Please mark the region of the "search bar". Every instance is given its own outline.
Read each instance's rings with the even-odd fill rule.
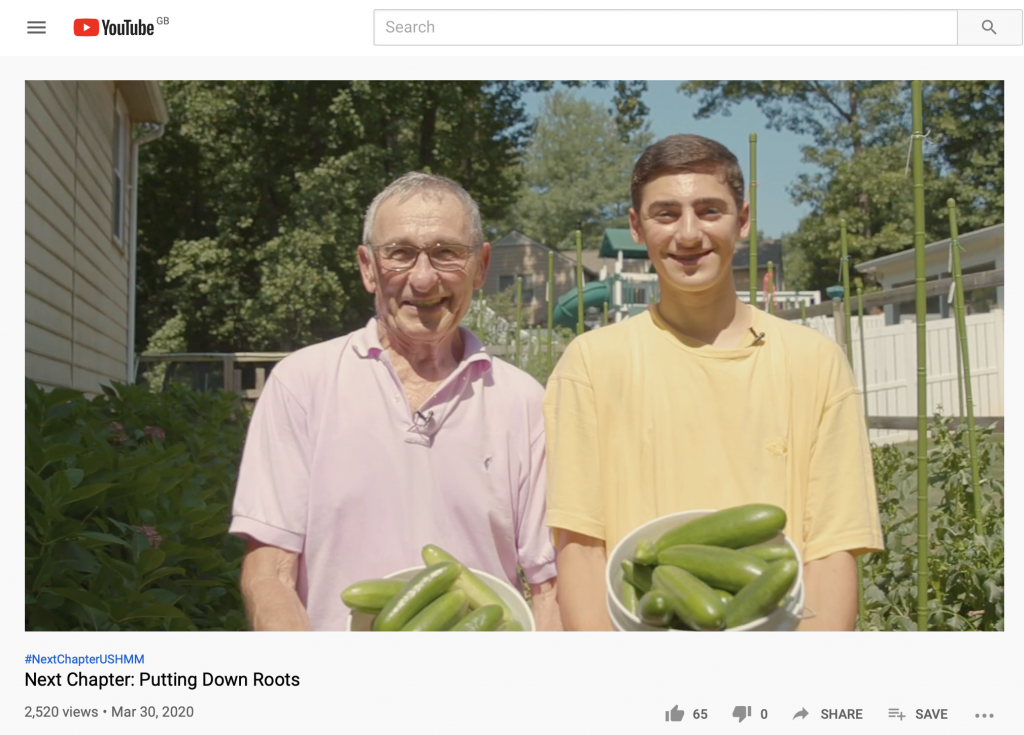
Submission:
[[[966,45],[1021,45],[1022,10],[965,11],[947,10],[617,10],[462,9],[458,10],[374,10],[374,44],[378,46],[689,46],[945,46]]]

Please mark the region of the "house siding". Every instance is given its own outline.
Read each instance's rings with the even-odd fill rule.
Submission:
[[[531,275],[535,299],[523,307],[523,322],[528,325],[546,324],[547,313],[548,250],[540,246],[529,244],[518,244],[492,248],[490,265],[483,288],[484,296],[500,292],[499,284],[502,276]],[[574,264],[556,254],[554,261],[554,289],[555,301],[575,286]]]
[[[48,387],[71,387],[91,393],[98,392],[103,383],[127,380],[128,276],[127,242],[120,243],[113,237],[114,123],[116,84],[111,81],[58,82],[28,81],[25,88],[26,132],[26,376]]]

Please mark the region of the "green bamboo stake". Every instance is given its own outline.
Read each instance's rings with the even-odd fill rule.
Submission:
[[[917,619],[919,632],[928,630],[928,598],[929,580],[928,519],[927,406],[926,296],[925,287],[925,213],[924,196],[922,82],[912,80],[912,159],[913,181],[916,313],[917,339],[917,407],[918,415],[917,432],[918,534],[918,582]]]
[[[553,365],[553,320],[554,298],[554,252],[548,252],[548,287],[547,310],[547,352],[549,365]]]
[[[964,294],[962,286],[962,275],[959,250],[958,229],[955,199],[948,199],[951,235],[951,247],[953,255],[953,273],[954,279],[956,320],[960,349],[963,358],[964,386],[966,401],[972,481],[973,505],[976,534],[982,534],[983,528],[977,446],[969,357],[964,304]]]
[[[516,319],[515,352],[515,363],[517,367],[521,367],[521,345],[522,339],[521,335],[522,325],[522,278],[517,276],[516,283]]]
[[[865,338],[863,322],[863,303],[862,290],[859,286],[857,290],[858,314],[859,337],[861,357],[862,387],[863,399],[866,427],[870,429],[868,402],[868,386],[866,368],[866,361]]]
[[[576,251],[577,259],[576,278],[577,290],[578,312],[577,335],[584,333],[584,313],[583,290],[582,248],[582,243],[581,230],[575,231],[576,241]]]
[[[806,302],[801,299],[800,303],[801,317],[802,325],[807,327],[806,310]]]
[[[957,418],[958,424],[962,424],[965,417],[965,404],[963,370],[963,358],[961,350],[961,343],[959,337],[959,322],[955,318],[956,330],[956,336],[954,340],[956,350],[957,392],[958,405]],[[951,232],[955,224],[955,199],[949,199],[947,203],[950,209]],[[954,276],[954,286],[959,292],[959,284],[956,284],[952,259],[952,250],[958,249],[958,244],[951,241],[950,268],[951,276]],[[956,315],[956,301],[954,297],[954,318]]]
[[[844,313],[846,332],[846,348],[848,359],[852,369],[853,361],[851,323],[850,293],[849,278],[849,261],[847,239],[847,230],[845,218],[840,222],[841,228],[841,273],[843,289]]]
[[[859,336],[861,359],[862,389],[866,430],[870,432],[870,425],[868,405],[866,361],[865,338],[863,319],[863,304],[862,289],[858,286],[857,291]],[[863,582],[863,556],[858,556],[857,560],[858,582],[858,603],[861,620],[865,619],[866,609],[865,588]]]
[[[603,310],[603,326],[608,326],[608,302],[604,301],[602,304]]]
[[[854,369],[854,359],[852,347],[852,333],[849,276],[849,263],[846,220],[842,219],[840,223],[841,227],[840,238],[841,260],[841,277],[843,289],[846,353],[851,369]],[[858,613],[861,620],[866,619],[866,603],[863,580],[863,558],[858,555],[857,562],[858,594]]]
[[[774,313],[774,279],[773,262],[768,260],[767,267],[767,276],[769,284],[769,289],[765,296],[767,304],[768,313]]]
[[[954,340],[956,347],[957,388],[958,408],[957,416],[958,424],[963,422],[965,415],[965,407],[964,386],[962,365],[963,365],[959,336]]]
[[[751,175],[749,192],[750,208],[750,225],[749,274],[750,306],[757,307],[757,277],[758,273],[757,252],[757,165],[756,156],[757,134],[752,132],[749,137],[750,145],[750,171]]]

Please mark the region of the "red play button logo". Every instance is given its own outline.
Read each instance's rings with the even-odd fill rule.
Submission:
[[[96,36],[99,34],[100,26],[98,19],[75,19],[74,24],[74,35],[79,36]]]

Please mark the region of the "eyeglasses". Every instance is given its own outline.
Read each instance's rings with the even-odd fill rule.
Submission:
[[[390,272],[402,272],[412,269],[418,261],[420,254],[425,252],[434,270],[446,272],[465,271],[475,251],[472,247],[440,243],[428,248],[419,248],[408,245],[394,243],[378,247],[370,246],[377,254],[381,267]]]

